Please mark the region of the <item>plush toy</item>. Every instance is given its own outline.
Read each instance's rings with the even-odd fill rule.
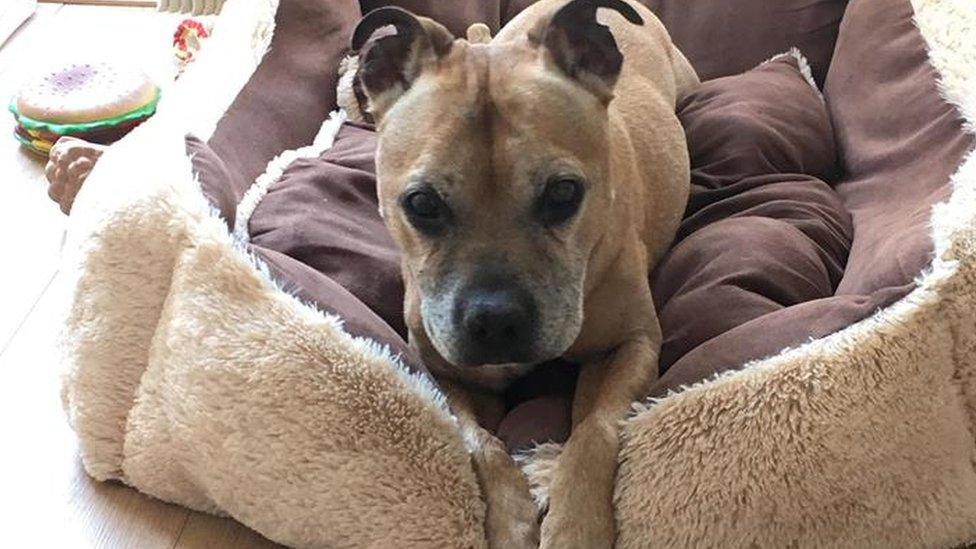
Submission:
[[[141,71],[101,62],[67,64],[53,69],[26,83],[12,99],[8,107],[16,119],[14,135],[26,148],[46,156],[55,142],[62,136],[73,136],[92,143],[109,144],[119,139],[153,114],[160,96],[159,88]]]
[[[209,25],[194,19],[185,19],[178,25],[173,37],[173,48],[178,67],[178,72],[181,74],[188,64],[193,60],[195,55],[201,47],[203,40],[209,37],[210,33]]]

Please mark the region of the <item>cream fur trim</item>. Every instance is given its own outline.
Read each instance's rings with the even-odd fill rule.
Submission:
[[[245,193],[237,207],[236,211],[234,233],[235,237],[243,241],[249,241],[248,225],[251,216],[272,185],[279,181],[286,169],[294,162],[300,159],[317,157],[327,150],[331,148],[340,129],[346,118],[346,111],[339,110],[331,113],[322,126],[311,144],[298,149],[288,150],[280,154],[270,161],[264,173],[260,175]]]
[[[348,55],[341,60],[338,73],[339,77],[337,85],[337,104],[346,114],[348,120],[361,123],[365,122],[362,116],[360,105],[354,91],[354,81],[359,63],[358,56],[352,55]]]
[[[537,445],[522,452],[516,453],[513,457],[528,480],[531,493],[536,504],[540,511],[548,510],[549,498],[549,488],[553,479],[558,459],[562,452],[564,445],[555,443],[544,443]]]
[[[972,40],[972,33],[976,26],[976,8],[970,0],[912,0],[916,13],[916,23],[923,31],[923,35],[929,47],[929,59],[939,74],[940,89],[945,99],[957,107],[965,121],[969,132],[976,133],[976,87],[976,40]]]
[[[807,59],[802,53],[800,49],[796,47],[791,47],[787,52],[781,53],[774,56],[760,64],[760,66],[773,61],[786,57],[791,57],[795,59],[800,73],[817,94],[823,103],[824,98],[813,76],[811,68]]]

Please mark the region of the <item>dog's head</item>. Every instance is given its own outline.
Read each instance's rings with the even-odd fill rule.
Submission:
[[[643,23],[637,11],[619,0],[574,0],[534,27],[523,39],[477,45],[456,39],[440,24],[396,8],[382,8],[367,15],[355,30],[352,49],[359,50],[377,29],[393,25],[397,33],[378,38],[360,61],[359,80],[379,129],[377,165],[381,211],[402,251],[408,294],[417,302],[420,322],[438,353],[455,366],[535,362],[560,356],[574,343],[581,329],[589,260],[599,241],[606,235],[614,192],[608,180],[608,107],[623,58],[609,29],[596,21],[597,6],[610,7],[634,24]]]

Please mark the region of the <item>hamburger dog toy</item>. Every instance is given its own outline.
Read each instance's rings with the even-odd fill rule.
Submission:
[[[70,136],[101,144],[108,144],[118,140],[154,113],[160,95],[159,88],[141,71],[117,67],[103,62],[71,64],[54,69],[28,82],[11,100],[9,108],[16,120],[14,136],[30,150],[47,155],[55,142],[62,136]]]

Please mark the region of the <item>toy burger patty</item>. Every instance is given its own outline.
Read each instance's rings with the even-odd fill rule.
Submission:
[[[11,101],[9,108],[17,121],[14,136],[30,149],[45,154],[61,136],[69,135],[97,143],[107,144],[116,141],[155,112],[160,93],[158,89],[142,72],[122,69],[103,63],[72,64],[59,68],[27,83]]]

